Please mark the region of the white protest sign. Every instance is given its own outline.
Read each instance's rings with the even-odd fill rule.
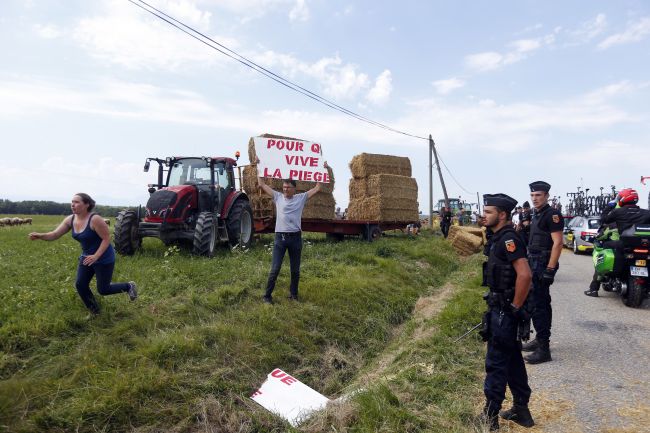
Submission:
[[[271,412],[285,419],[294,427],[311,415],[314,412],[323,409],[330,400],[326,397],[291,376],[280,369],[275,369],[268,375],[267,379],[262,385],[250,398]]]
[[[260,161],[258,165],[258,173],[262,177],[329,183],[330,181],[328,170],[324,166],[324,162],[321,145],[317,143],[292,139],[259,137],[254,137],[255,151]]]

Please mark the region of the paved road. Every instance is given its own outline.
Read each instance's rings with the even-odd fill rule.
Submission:
[[[551,290],[554,314],[551,342],[553,362],[528,367],[531,385],[534,394],[531,409],[538,423],[534,431],[555,432],[650,432],[650,302],[647,298],[641,308],[633,309],[625,306],[616,294],[602,291],[600,298],[593,298],[583,295],[594,271],[590,255],[577,255],[565,250],[560,261],[560,269]]]

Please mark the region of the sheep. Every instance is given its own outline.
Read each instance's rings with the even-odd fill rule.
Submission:
[[[10,218],[3,218],[1,219],[0,220],[4,225],[11,226],[12,224],[12,219]]]
[[[21,225],[22,223],[22,219],[20,218],[12,218],[12,225]]]
[[[23,221],[24,225],[25,224],[33,225],[32,224],[33,219],[31,218],[25,218]]]

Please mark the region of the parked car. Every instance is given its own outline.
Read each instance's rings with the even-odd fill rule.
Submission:
[[[563,242],[564,246],[573,249],[574,254],[578,254],[581,252],[593,250],[593,241],[600,225],[600,216],[590,216],[584,217],[580,216],[576,216],[568,223],[564,230],[563,237]]]

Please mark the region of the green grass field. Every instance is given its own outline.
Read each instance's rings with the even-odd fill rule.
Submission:
[[[276,305],[260,303],[271,259],[271,236],[265,236],[248,252],[231,252],[224,246],[213,259],[193,257],[183,250],[169,249],[156,239],[145,239],[142,250],[132,257],[118,256],[114,281],[137,281],[141,298],[131,303],[125,294],[100,298],[102,314],[90,319],[73,286],[79,246],[68,234],[57,242],[28,241],[28,232],[54,229],[62,217],[34,216],[34,226],[0,227],[0,430],[15,432],[48,431],[139,431],[205,431],[274,432],[297,431],[247,398],[277,366],[332,399],[357,388],[362,390],[344,405],[316,417],[301,428],[306,431],[366,432],[475,431],[481,392],[482,345],[474,334],[456,345],[451,341],[480,319],[481,305],[477,257],[461,263],[444,240],[427,232],[415,238],[393,233],[371,244],[354,239],[332,244],[319,235],[308,235],[304,249],[299,304],[286,300],[289,280],[287,258],[275,291]],[[411,315],[418,298],[437,294],[449,282],[453,289],[450,300],[437,316],[418,320]],[[363,379],[379,368],[376,361],[387,353],[393,354],[370,383]]]

